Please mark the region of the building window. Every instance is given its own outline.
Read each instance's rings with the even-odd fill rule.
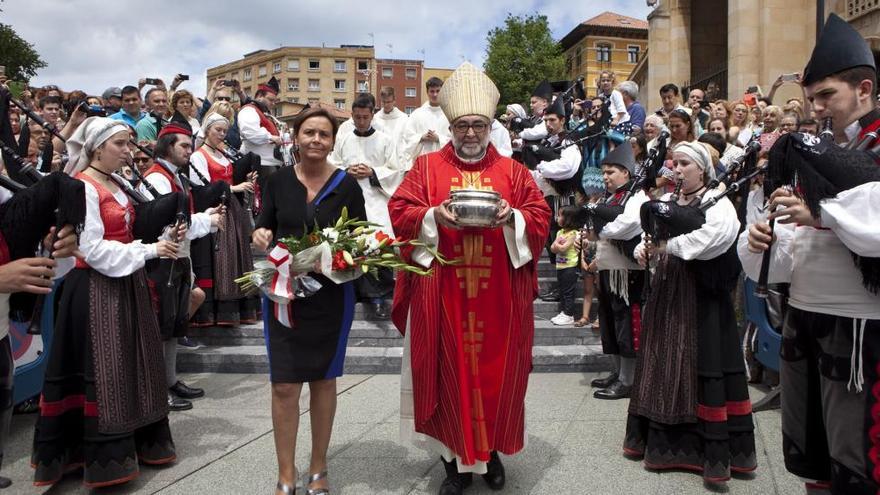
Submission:
[[[357,82],[357,91],[362,93],[364,92],[368,92],[368,85],[367,81],[363,80]]]
[[[273,65],[273,73],[280,73],[282,69],[282,65],[281,62],[275,62]]]
[[[640,46],[628,46],[627,50],[628,62],[632,64],[635,64],[639,62],[639,56]]]
[[[300,69],[300,63],[298,59],[289,59],[287,63],[287,70],[290,71],[299,71]]]
[[[383,67],[382,70],[382,77],[385,78],[392,78],[393,76],[393,68],[391,67]]]
[[[319,98],[309,98],[308,102],[309,106],[314,107],[319,106]]]
[[[574,61],[574,65],[576,69],[580,69],[580,68],[582,64],[582,49],[579,45],[575,50]]]
[[[299,91],[299,79],[297,78],[289,78],[287,83],[287,87],[288,91]]]
[[[340,92],[341,91],[345,91],[345,79],[335,79],[334,82],[334,91]]]
[[[252,78],[252,70],[249,68],[243,70],[243,80],[246,81],[250,81]]]
[[[408,105],[405,109],[405,113],[408,115],[411,115],[415,109],[415,107],[409,106]]]
[[[572,71],[573,67],[573,56],[568,56],[566,59],[566,72],[569,73]]]
[[[597,56],[596,60],[599,62],[611,62],[611,51],[612,49],[610,45],[606,44],[601,44],[596,46]]]
[[[243,93],[246,95],[250,95],[251,93],[251,87],[247,86],[249,87],[246,87],[242,88]]]
[[[417,95],[417,89],[413,87],[409,87],[405,88],[405,97],[410,98],[415,98]]]
[[[339,110],[345,110],[346,104],[346,100],[344,99],[334,99],[334,103],[336,108]]]
[[[258,76],[261,77],[265,77],[267,74],[267,70],[266,66],[260,66],[258,69]]]
[[[308,91],[320,91],[320,80],[318,79],[309,79],[308,84]]]
[[[299,103],[299,97],[288,97],[287,100],[288,102],[293,103]]]
[[[317,59],[310,59],[309,62],[309,70],[311,71],[315,71],[320,70],[320,61]]]
[[[358,69],[356,70],[361,71],[365,71],[369,70],[369,61],[365,60],[358,60],[357,65]]]
[[[345,60],[335,60],[334,65],[334,72],[345,72],[346,70],[346,64]]]
[[[405,73],[405,77],[408,79],[416,79],[417,75],[416,69],[414,68],[406,68]]]

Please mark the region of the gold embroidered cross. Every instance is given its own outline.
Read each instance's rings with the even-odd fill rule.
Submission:
[[[455,270],[456,277],[461,278],[460,287],[465,289],[467,299],[476,299],[480,288],[488,288],[488,281],[482,282],[483,277],[488,280],[491,273],[490,267],[492,263],[491,252],[491,246],[484,246],[484,239],[482,234],[463,234],[462,247],[456,246],[454,251],[459,252],[463,249],[461,266]]]

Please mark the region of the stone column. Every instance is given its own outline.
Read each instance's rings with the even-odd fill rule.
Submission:
[[[660,107],[659,88],[665,84],[671,82],[679,85],[690,78],[690,0],[665,0],[653,11],[648,16],[649,25],[648,68],[648,96],[646,103],[650,112]]]

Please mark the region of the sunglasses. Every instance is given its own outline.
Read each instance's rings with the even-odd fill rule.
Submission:
[[[137,157],[133,158],[133,160],[134,163],[140,163],[142,162],[146,163],[150,161],[150,158],[148,157]]]
[[[225,97],[219,96],[214,99],[218,101],[224,101],[229,102],[233,101],[231,97]]]

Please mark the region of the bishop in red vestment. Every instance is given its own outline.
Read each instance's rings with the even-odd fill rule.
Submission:
[[[463,64],[444,85],[440,102],[451,123],[452,141],[439,151],[419,157],[388,204],[393,230],[404,239],[418,239],[436,247],[446,258],[460,260],[458,264],[442,266],[421,248],[408,253],[414,262],[434,268],[433,276],[398,276],[393,311],[394,322],[405,335],[401,404],[401,426],[404,436],[411,434],[444,458],[448,475],[439,493],[456,494],[470,484],[472,472],[483,474],[491,488],[501,489],[505,477],[497,453],[514,454],[524,448],[524,400],[531,366],[534,324],[532,303],[537,294],[536,262],[547,238],[550,210],[531,174],[522,164],[500,155],[489,141],[490,122],[499,96],[492,81],[470,64]],[[458,189],[492,190],[501,194],[502,206],[493,228],[462,228],[448,207],[450,191]]]

